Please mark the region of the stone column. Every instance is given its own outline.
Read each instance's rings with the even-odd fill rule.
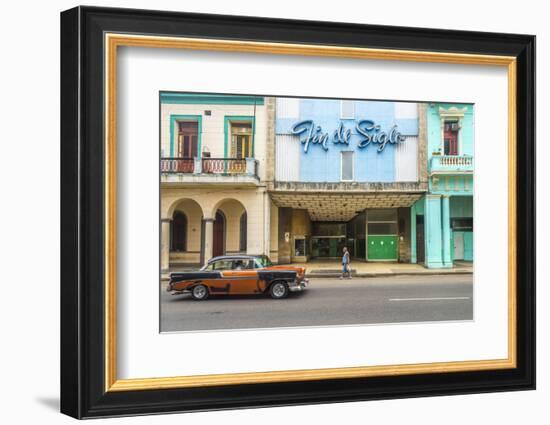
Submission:
[[[213,230],[214,218],[203,218],[204,224],[204,262],[205,264],[212,258],[213,254]]]
[[[441,196],[429,194],[425,196],[425,211],[424,215],[425,219],[424,227],[425,231],[425,265],[429,268],[443,268],[442,253],[442,225],[441,202]]]
[[[425,103],[418,103],[418,169],[418,175],[419,183],[426,185],[428,181],[428,143],[427,120],[427,108]]]
[[[270,256],[271,236],[271,211],[270,198],[266,190],[263,194],[264,200],[264,248],[264,254],[269,257]]]
[[[276,133],[275,129],[276,115],[276,98],[270,97],[265,97],[266,121],[266,149],[265,172],[265,181],[270,182],[274,182],[275,172],[275,162],[276,148],[275,143]]]
[[[194,160],[194,165],[193,174],[201,174],[202,172],[202,161],[201,157],[195,157]]]
[[[170,241],[170,227],[171,219],[167,218],[162,218],[161,221],[161,273],[167,273],[169,270],[169,263]]]
[[[411,258],[411,263],[416,264],[417,262],[417,255],[416,232],[416,201],[410,208],[410,221],[411,225],[410,230],[411,228],[410,235],[410,245],[411,253],[410,260]]]
[[[450,212],[450,205],[449,196],[442,196],[442,243],[443,267],[452,267],[451,244]]]

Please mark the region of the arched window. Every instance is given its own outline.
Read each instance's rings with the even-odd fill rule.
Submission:
[[[186,251],[187,231],[187,219],[184,213],[177,211],[173,214],[173,219],[171,225],[171,251]]]
[[[247,213],[245,212],[241,215],[240,222],[240,251],[245,252],[246,252],[247,248]]]

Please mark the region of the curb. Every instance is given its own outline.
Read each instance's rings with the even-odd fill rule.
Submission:
[[[460,271],[448,272],[435,271],[431,272],[409,272],[387,273],[383,272],[365,273],[352,273],[352,277],[384,277],[407,276],[424,276],[426,275],[431,276],[466,275],[471,275],[474,273],[471,271]],[[311,278],[336,278],[340,277],[341,273],[327,273],[307,274],[306,272],[306,277]]]
[[[408,276],[438,276],[461,275],[471,275],[474,273],[470,271],[460,271],[448,272],[434,271],[432,272],[409,272],[387,273],[383,272],[375,273],[352,273],[352,277],[357,278],[366,277],[364,278],[383,277]],[[324,278],[329,279],[340,278],[340,273],[324,273],[320,274],[318,273],[316,274],[306,274],[306,278],[318,278],[322,279]],[[162,276],[160,281],[168,281],[170,277],[166,276]]]

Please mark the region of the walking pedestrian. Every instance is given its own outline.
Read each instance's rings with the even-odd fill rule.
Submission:
[[[349,279],[353,278],[351,276],[350,255],[346,247],[343,248],[342,267],[342,274],[340,278],[340,279],[344,279],[344,278],[347,274],[347,278]]]

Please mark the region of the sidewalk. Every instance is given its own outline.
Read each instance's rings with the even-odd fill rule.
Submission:
[[[426,275],[469,274],[473,273],[473,262],[455,262],[455,266],[451,268],[430,269],[418,264],[387,262],[368,262],[353,261],[351,265],[353,276],[362,277],[390,276],[403,275]],[[329,261],[313,260],[307,263],[294,263],[293,266],[299,266],[306,267],[306,275],[309,277],[335,277],[341,275],[341,264],[337,261]]]
[[[454,267],[450,268],[429,269],[419,264],[388,262],[363,262],[355,260],[351,264],[352,272],[352,276],[361,277],[376,277],[406,275],[440,275],[469,274],[473,273],[473,262],[456,261]],[[294,263],[289,265],[306,267],[306,277],[323,278],[332,278],[341,276],[341,263],[337,260],[312,260],[306,263]],[[184,271],[192,271],[197,270],[200,266],[186,265],[188,266],[173,267],[169,272]],[[169,280],[169,273],[161,275],[162,280]]]

